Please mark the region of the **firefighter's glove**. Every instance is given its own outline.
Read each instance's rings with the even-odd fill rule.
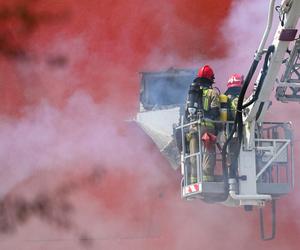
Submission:
[[[196,111],[196,108],[190,107],[189,106],[188,111],[190,115],[191,116],[195,115]]]

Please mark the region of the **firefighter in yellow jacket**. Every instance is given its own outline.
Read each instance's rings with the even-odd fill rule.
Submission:
[[[233,121],[235,118],[235,117],[237,106],[239,96],[243,82],[243,75],[237,74],[233,74],[229,79],[227,85],[227,89],[225,93],[225,94],[228,98],[228,108],[229,106],[228,119],[229,121]]]
[[[190,166],[188,170],[188,184],[197,182],[197,177],[200,177],[201,170],[202,168],[203,181],[214,181],[214,170],[216,162],[216,151],[215,146],[217,130],[216,129],[216,125],[213,121],[219,119],[219,94],[212,86],[214,82],[214,73],[212,69],[208,64],[199,69],[198,74],[190,86],[186,106],[186,118],[188,122],[198,121],[200,118],[200,136],[199,136],[197,123],[190,126],[189,131],[187,134],[187,140],[189,147],[189,151],[191,155],[199,153],[199,140],[202,146],[200,150],[202,154],[198,154],[198,159],[202,158],[202,161],[198,163],[200,167],[197,172],[197,156],[195,155],[190,157]]]
[[[241,90],[244,79],[243,80],[243,75],[237,74],[233,74],[229,79],[227,85],[227,89],[225,93],[225,94],[228,98],[228,106],[227,104],[228,110],[228,121],[234,121],[235,119],[237,107],[238,100]],[[238,140],[236,136],[234,136],[231,141],[229,145],[229,153],[228,164],[230,167],[229,175],[233,177],[234,175],[235,177],[235,173],[237,170],[237,163],[234,159],[237,152],[238,149],[239,151],[238,144]]]

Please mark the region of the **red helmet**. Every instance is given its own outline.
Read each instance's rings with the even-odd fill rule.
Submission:
[[[204,65],[206,66],[201,67],[198,72],[198,77],[202,78],[206,78],[212,81],[215,79],[213,70],[212,69],[209,65]]]
[[[239,74],[233,74],[229,79],[227,85],[228,88],[235,87],[241,87],[243,83],[244,79],[244,76]]]

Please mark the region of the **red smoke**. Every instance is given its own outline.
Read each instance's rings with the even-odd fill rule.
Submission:
[[[226,56],[226,50],[222,36],[217,30],[222,21],[228,14],[231,1],[224,1],[217,7],[207,1],[165,1],[159,4],[137,0],[131,1],[118,1],[113,4],[111,2],[94,0],[87,3],[79,1],[48,1],[17,1],[8,5],[2,4],[4,15],[0,17],[2,40],[2,46],[0,40],[0,51],[3,55],[2,63],[5,68],[5,74],[1,88],[1,106],[2,112],[11,113],[17,112],[25,105],[38,103],[42,99],[46,99],[55,104],[61,104],[75,91],[79,89],[87,91],[99,102],[110,99],[112,103],[117,102],[117,109],[122,104],[125,113],[133,111],[136,105],[138,86],[138,71],[143,70],[148,62],[148,57],[154,52],[160,54],[161,58],[174,54],[187,61],[203,56],[211,58]],[[160,63],[156,64],[158,68],[173,66]],[[174,61],[174,65],[180,65],[182,62]],[[9,65],[5,62],[7,57],[10,59]],[[62,79],[58,74],[63,74]]]
[[[31,194],[45,192],[42,185],[48,185],[54,193],[49,194],[49,200],[57,198],[56,188],[63,183],[69,183],[70,198],[76,211],[73,216],[75,229],[63,232],[39,222],[33,222],[19,226],[19,235],[8,235],[7,247],[18,248],[27,239],[42,240],[38,244],[27,246],[31,249],[48,246],[49,242],[44,240],[51,239],[60,247],[59,239],[72,239],[85,230],[87,235],[81,237],[83,244],[104,249],[230,249],[234,248],[253,249],[265,249],[265,245],[276,250],[288,245],[293,249],[297,249],[295,232],[293,244],[289,244],[283,234],[286,225],[281,224],[276,247],[270,243],[266,244],[258,241],[257,225],[254,214],[246,214],[241,210],[194,202],[184,202],[180,200],[180,176],[172,171],[153,145],[135,126],[125,123],[124,119],[131,118],[138,109],[139,71],[165,69],[171,66],[182,67],[200,59],[224,59],[229,49],[220,27],[229,14],[232,1],[177,0],[171,1],[126,0],[113,1],[97,0],[81,1],[67,0],[17,1],[1,1],[0,10],[0,97],[2,154],[2,167],[1,180],[12,179],[13,174],[27,177],[38,169],[42,171],[13,189],[16,196],[22,190]],[[28,200],[29,211],[34,211],[35,200]],[[80,249],[76,241],[69,244],[70,249]],[[293,219],[286,215],[288,221]],[[295,224],[294,231],[298,232]]]

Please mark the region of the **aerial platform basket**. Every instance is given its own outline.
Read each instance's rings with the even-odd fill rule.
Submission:
[[[182,147],[181,160],[181,169],[183,176],[181,184],[181,194],[183,198],[189,199],[198,198],[206,200],[210,202],[224,202],[223,197],[229,189],[234,190],[234,194],[231,198],[229,193],[229,197],[225,204],[232,206],[251,205],[245,201],[249,195],[253,196],[253,201],[257,195],[257,205],[264,203],[265,201],[275,199],[290,192],[294,185],[294,164],[293,155],[292,132],[290,123],[268,122],[256,125],[255,132],[255,151],[255,160],[250,166],[248,161],[245,167],[243,156],[243,152],[248,150],[241,145],[239,157],[237,160],[239,176],[235,177],[234,187],[227,186],[223,175],[220,169],[222,160],[221,147],[216,147],[216,161],[215,174],[212,181],[205,181],[203,177],[203,167],[202,160],[204,155],[202,142],[199,136],[199,151],[192,154],[189,153],[186,137],[187,129],[190,125],[200,124],[200,121],[195,121],[191,123],[182,124],[177,128],[181,130]],[[197,171],[197,177],[194,183],[189,182],[189,169],[191,165],[190,161],[191,157],[196,157]],[[246,176],[242,168],[254,168],[256,174],[254,178]],[[230,127],[230,122],[224,123],[225,129],[225,134],[227,134]],[[198,126],[198,134],[201,135],[201,126]],[[269,199],[263,199],[263,197],[269,197]],[[252,186],[248,190],[247,186]]]

